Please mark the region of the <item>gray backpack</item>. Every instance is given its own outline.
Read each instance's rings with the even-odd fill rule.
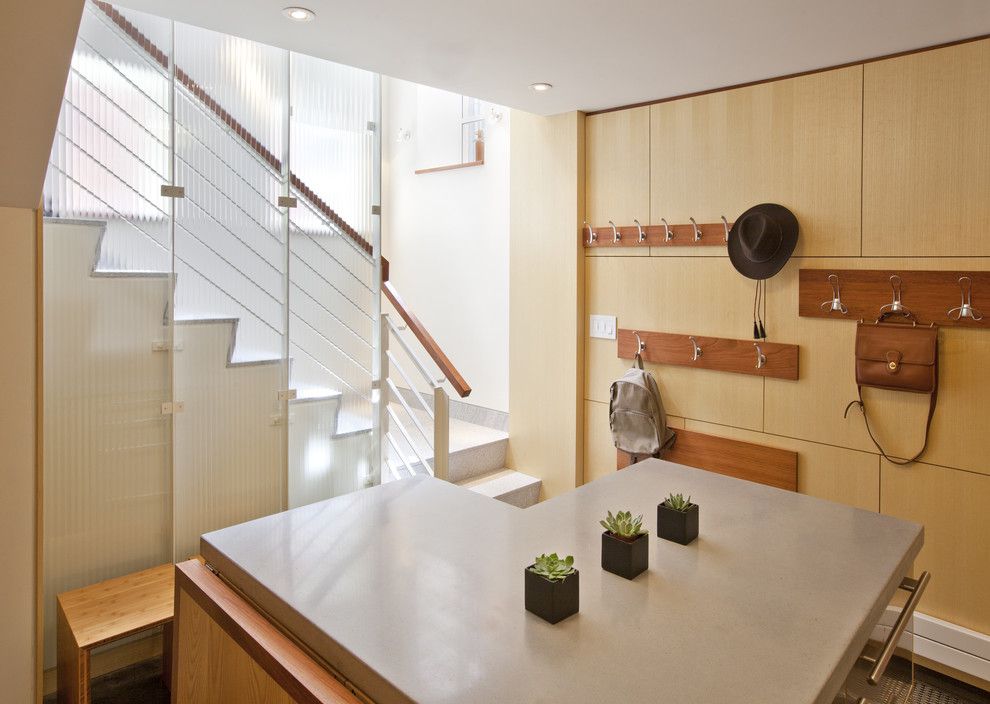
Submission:
[[[677,437],[667,424],[667,418],[656,381],[650,372],[644,371],[641,358],[637,355],[636,364],[610,386],[610,427],[616,448],[634,456],[634,461],[644,456],[659,456],[662,451],[672,446]]]

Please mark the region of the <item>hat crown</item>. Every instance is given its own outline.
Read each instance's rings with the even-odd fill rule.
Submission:
[[[746,214],[739,223],[739,241],[746,258],[754,262],[764,263],[771,260],[780,248],[783,236],[780,225],[775,219],[769,217],[765,214],[757,211]]]

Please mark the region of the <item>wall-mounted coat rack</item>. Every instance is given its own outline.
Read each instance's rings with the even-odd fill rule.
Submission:
[[[617,357],[625,359],[634,359],[638,349],[644,361],[662,364],[667,364],[793,380],[798,380],[799,349],[797,345],[748,340],[744,340],[619,329],[617,335]]]
[[[980,328],[990,327],[990,316],[984,317],[983,312],[990,313],[990,271],[955,271],[802,269],[799,273],[799,316],[852,320],[875,320],[882,312],[911,312],[919,323]]]
[[[642,247],[659,246],[725,246],[732,223],[723,217],[719,223],[698,223],[691,217],[688,224],[669,224],[662,217],[660,225],[643,225],[635,220],[633,225],[616,225],[611,221],[604,225],[583,224],[580,236],[584,248]]]

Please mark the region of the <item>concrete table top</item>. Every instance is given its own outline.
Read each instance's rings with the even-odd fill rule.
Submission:
[[[228,580],[376,702],[478,703],[664,701],[686,704],[809,704],[830,703],[923,542],[923,527],[902,520],[658,460],[650,460],[528,509],[518,509],[433,478],[410,478],[267,517],[202,536],[202,555]],[[580,613],[552,626],[523,609],[523,570],[541,552],[573,554],[580,573]],[[600,519],[609,509],[642,513],[650,534],[650,569],[631,582],[600,569]],[[670,492],[690,494],[700,506],[700,538],[687,547],[656,538],[656,505]]]

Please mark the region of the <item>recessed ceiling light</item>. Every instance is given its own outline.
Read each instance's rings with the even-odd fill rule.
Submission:
[[[538,82],[530,85],[529,88],[537,92],[544,92],[548,91],[553,87],[551,84],[544,82]]]
[[[295,6],[291,6],[283,9],[283,14],[288,18],[294,21],[303,22],[310,21],[315,17],[315,13],[313,11],[306,8]]]

